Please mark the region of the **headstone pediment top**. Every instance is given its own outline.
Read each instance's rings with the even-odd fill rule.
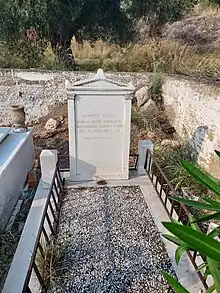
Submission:
[[[123,90],[134,91],[134,87],[131,83],[127,84],[125,84],[109,79],[106,77],[104,72],[102,69],[98,69],[97,73],[96,74],[93,78],[84,80],[78,81],[71,85],[70,83],[66,83],[65,85],[67,90],[72,91],[82,89],[99,89],[118,90]]]
[[[106,79],[106,77],[103,70],[101,68],[97,70],[97,73],[95,77],[97,79]]]

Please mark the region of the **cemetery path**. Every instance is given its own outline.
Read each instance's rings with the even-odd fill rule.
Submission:
[[[57,276],[55,285],[50,291],[54,293],[86,292],[93,293],[133,292],[138,293],[145,292],[156,293],[163,293],[168,292],[168,286],[162,276],[162,270],[174,273],[173,269],[160,236],[149,211],[139,187],[102,187],[96,188],[68,189],[66,192],[61,212],[58,240],[61,249],[59,258],[56,269]]]

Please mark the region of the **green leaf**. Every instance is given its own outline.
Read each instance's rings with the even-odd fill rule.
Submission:
[[[194,230],[190,227],[185,226],[168,222],[163,222],[164,228],[165,226],[168,230],[187,244],[192,248],[204,255],[205,255],[218,261],[220,261],[220,243],[209,236],[202,233]]]
[[[215,193],[219,195],[220,195],[220,186],[206,174],[203,172],[198,168],[193,165],[193,164],[186,161],[181,161],[182,165],[186,171],[198,181],[208,188],[208,189],[213,191]]]
[[[190,215],[188,216],[190,221],[190,227],[192,227],[192,229],[193,229],[200,232],[200,230],[197,225],[197,224],[194,223],[194,219],[192,215],[188,214]]]
[[[163,272],[163,275],[164,277],[167,281],[172,287],[175,293],[191,293],[183,287],[176,279],[168,274],[169,273]]]
[[[182,256],[186,251],[190,249],[189,246],[186,245],[186,244],[182,244],[176,249],[175,254],[175,260],[178,266],[180,260]]]
[[[209,203],[210,204],[215,205],[220,207],[220,202],[213,200],[209,197],[203,197],[203,200]]]
[[[219,267],[220,269],[220,264],[214,260],[208,257],[207,260],[210,272],[214,280],[215,290],[216,288],[217,293],[220,293],[220,272]]]
[[[216,153],[219,158],[220,156],[220,151],[216,150],[215,149],[215,153]]]
[[[207,266],[204,273],[204,277],[206,278],[210,275],[210,271],[208,266]]]
[[[181,225],[184,225],[182,223],[173,218],[169,219],[171,220],[171,222]]]
[[[182,198],[176,197],[171,197],[172,200],[188,205],[199,209],[204,209],[214,211],[220,211],[220,207],[219,206],[215,206],[210,204],[203,203],[195,201]]]
[[[216,213],[213,213],[213,214],[201,217],[198,219],[193,221],[193,223],[206,222],[204,221],[215,220],[220,220],[220,212]]]
[[[208,235],[213,238],[220,235],[220,227],[217,227],[211,231]]]
[[[209,174],[209,177],[219,185],[220,185],[220,180],[216,178]]]
[[[166,234],[161,235],[168,240],[172,242],[177,245],[181,245],[183,243],[179,238],[172,236],[174,235]]]
[[[213,285],[207,289],[206,292],[207,293],[211,293],[215,290],[215,286]]]

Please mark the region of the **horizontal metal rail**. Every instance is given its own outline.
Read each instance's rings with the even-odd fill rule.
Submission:
[[[38,292],[47,292],[47,285],[37,260],[37,256],[41,255],[44,259],[46,247],[52,243],[56,236],[59,220],[59,216],[61,205],[64,188],[64,181],[61,176],[58,166],[55,169],[50,181],[49,185],[45,185],[44,181],[40,180],[34,199],[19,242],[8,274],[4,286],[2,293],[29,293],[36,292],[36,287],[38,288]]]
[[[175,219],[179,222],[185,225],[189,225],[190,221],[190,213],[186,206],[183,204],[175,201],[170,198],[172,196],[178,197],[179,196],[174,188],[161,168],[157,162],[153,154],[152,154],[148,148],[146,155],[145,169],[156,191],[156,192],[160,199],[162,204],[168,215],[170,219]],[[195,251],[188,251],[187,253],[191,262],[197,273],[205,289],[208,289],[207,278],[203,272],[199,269],[199,265],[201,264],[201,260],[205,262],[205,258],[199,254]]]

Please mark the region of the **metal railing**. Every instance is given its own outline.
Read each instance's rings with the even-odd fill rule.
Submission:
[[[130,154],[129,157],[129,170],[137,170],[138,159],[139,155],[137,154]]]
[[[64,179],[62,179],[58,166],[55,169],[48,187],[41,179],[40,181],[27,219],[10,268],[2,293],[22,293],[45,292],[48,290],[37,261],[37,256],[40,255],[44,260],[45,254],[45,250],[54,240],[56,236],[59,220],[59,216],[64,188]],[[35,290],[37,286],[39,290]]]
[[[172,196],[178,197],[179,196],[174,188],[157,162],[153,154],[147,149],[145,165],[145,169],[156,191],[156,192],[160,199],[162,204],[168,215],[170,219],[174,219],[181,223],[185,225],[189,225],[190,221],[190,215],[191,215],[189,211],[184,204],[175,201],[170,198]],[[207,283],[207,278],[204,271],[200,270],[199,267],[205,260],[205,258],[195,251],[188,251],[187,253],[189,258],[199,277],[205,289],[208,289],[209,287]]]

